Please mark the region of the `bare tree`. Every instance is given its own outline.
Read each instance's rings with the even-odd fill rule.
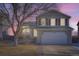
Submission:
[[[0,12],[5,16],[6,16],[8,22],[11,27],[13,32],[16,39],[15,38],[16,46],[18,44],[17,40],[20,29],[24,21],[28,19],[26,18],[28,18],[35,14],[41,10],[47,10],[54,7],[55,8],[56,7],[57,9],[56,4],[42,3],[18,3],[20,4],[16,3],[11,3],[13,4],[0,4]],[[14,26],[16,23],[16,32]]]

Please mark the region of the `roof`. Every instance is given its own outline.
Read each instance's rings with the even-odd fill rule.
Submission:
[[[42,17],[47,18],[45,17],[49,18],[48,17],[61,18],[70,18],[70,16],[63,13],[56,10],[51,10],[49,11],[44,12],[46,13],[40,14],[41,15],[37,16],[38,18]]]
[[[36,26],[33,28],[37,28],[48,29],[52,29],[52,28],[56,30],[60,30],[58,29],[62,30],[60,29],[65,30],[73,30],[73,28],[65,26],[60,26],[62,27],[56,26],[51,27],[53,26],[48,27],[50,26]]]
[[[36,26],[36,22],[25,22],[24,21],[23,26]]]

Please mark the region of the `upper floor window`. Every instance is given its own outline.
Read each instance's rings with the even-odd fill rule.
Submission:
[[[56,24],[56,19],[55,18],[51,18],[50,22],[51,26],[55,26]]]
[[[60,24],[61,26],[65,26],[65,18],[61,18],[60,20]]]
[[[43,18],[41,20],[41,25],[44,26],[46,25],[46,20],[47,19]]]

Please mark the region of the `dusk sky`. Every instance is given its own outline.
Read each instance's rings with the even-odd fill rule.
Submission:
[[[74,30],[72,31],[77,31],[77,24],[79,20],[79,3],[56,3],[56,8],[57,10],[62,12],[63,13],[68,15],[72,17],[70,19],[69,22],[70,28],[71,26]],[[33,18],[32,16],[30,20],[33,19]],[[55,8],[55,7],[54,6],[54,8]],[[35,19],[36,18],[34,18],[34,19]]]
[[[59,3],[57,5],[60,11],[70,16],[71,16],[70,21],[70,25],[73,29],[74,27],[74,31],[77,31],[77,25],[76,25],[79,20],[79,2],[78,4],[76,3],[61,3],[63,4]]]

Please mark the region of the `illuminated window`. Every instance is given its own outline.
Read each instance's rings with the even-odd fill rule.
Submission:
[[[43,18],[41,20],[41,25],[44,26],[46,25],[46,20],[47,19]]]
[[[65,26],[65,19],[63,18],[60,19],[60,24],[61,26]]]
[[[22,26],[22,28],[27,28],[27,26]]]
[[[26,29],[23,29],[22,31],[23,33],[26,32]]]
[[[26,32],[30,32],[30,29],[28,28],[24,29],[23,28],[23,33]]]
[[[22,34],[26,35],[30,34],[31,30],[28,26],[24,26],[22,27],[23,31],[22,29]]]
[[[51,26],[55,26],[56,25],[56,21],[55,18],[51,18],[50,22],[51,24]]]
[[[37,30],[35,28],[33,31],[33,36],[36,37],[37,37]]]

